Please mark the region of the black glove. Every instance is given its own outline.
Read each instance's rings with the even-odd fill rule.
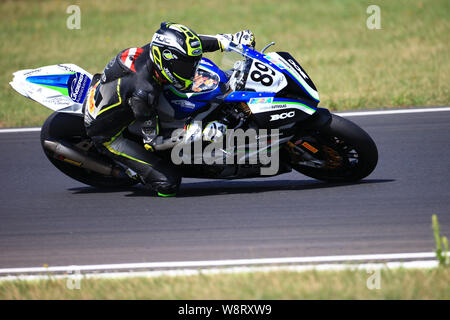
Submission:
[[[143,90],[138,90],[133,93],[132,98],[129,98],[128,102],[135,116],[136,120],[140,121],[144,121],[155,114],[155,110],[154,106],[157,102],[157,95],[153,92],[147,92]]]

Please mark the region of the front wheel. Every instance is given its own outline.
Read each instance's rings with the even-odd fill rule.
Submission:
[[[368,176],[376,167],[378,160],[378,153],[376,145],[370,136],[362,129],[351,121],[333,114],[331,122],[324,127],[308,136],[296,138],[287,145],[291,156],[291,164],[294,169],[307,176],[320,180],[332,182],[352,182],[360,180]]]

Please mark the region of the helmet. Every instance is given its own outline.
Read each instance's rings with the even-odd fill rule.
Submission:
[[[200,39],[194,31],[184,25],[172,23],[162,22],[160,28],[154,35],[150,44],[150,58],[157,70],[171,83],[178,89],[183,90],[188,89],[191,85],[198,65],[201,59],[203,51]]]

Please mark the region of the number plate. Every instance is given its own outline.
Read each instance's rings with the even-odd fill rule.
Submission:
[[[250,89],[259,92],[271,92],[276,93],[283,89],[287,84],[285,77],[283,74],[273,69],[264,63],[254,59],[248,75],[246,83],[246,89]]]

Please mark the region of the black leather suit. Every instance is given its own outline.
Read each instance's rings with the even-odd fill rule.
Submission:
[[[134,122],[143,123],[155,114],[155,106],[162,87],[165,83],[155,69],[149,57],[150,43],[140,48],[131,48],[122,51],[107,64],[102,74],[94,77],[84,105],[85,124],[88,135],[92,138],[96,147],[104,154],[123,164],[137,173],[141,178],[146,186],[162,195],[168,195],[176,192],[181,181],[181,177],[174,165],[161,158],[155,153],[147,151],[142,144],[128,138],[126,134],[127,127]],[[217,38],[207,36],[200,36],[204,53],[221,49]]]

